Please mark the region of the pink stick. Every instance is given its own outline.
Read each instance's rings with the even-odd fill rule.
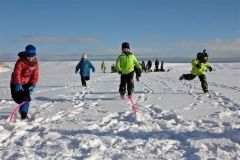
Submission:
[[[10,122],[12,122],[16,113],[25,102],[23,102],[17,106],[12,110],[10,118]]]
[[[129,101],[130,99],[132,109],[133,109],[134,114],[136,114],[137,110],[135,105],[132,100],[131,96],[128,96]]]

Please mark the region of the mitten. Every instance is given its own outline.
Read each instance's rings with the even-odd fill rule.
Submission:
[[[16,84],[15,89],[16,92],[20,91],[24,91],[24,90],[21,84]]]
[[[201,68],[201,65],[199,64],[194,65],[198,68]]]
[[[208,67],[208,68],[210,72],[213,70],[211,66]]]
[[[33,92],[35,88],[35,85],[31,85],[28,89],[30,94],[30,96]]]

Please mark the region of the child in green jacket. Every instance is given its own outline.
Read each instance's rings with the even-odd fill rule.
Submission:
[[[104,74],[106,70],[106,65],[104,61],[101,63],[101,69],[103,72]]]
[[[123,44],[122,42],[122,51],[121,55],[119,55],[116,61],[116,65],[115,66],[117,71],[121,76],[121,81],[119,87],[119,92],[122,97],[125,95],[127,88],[128,96],[131,96],[134,88],[134,84],[133,80],[134,74],[134,67],[139,70],[141,71],[142,70],[141,66],[138,61],[135,55],[131,52],[130,51],[130,47],[128,42],[124,42]]]
[[[212,69],[213,68],[209,65],[208,60],[208,53],[207,55],[206,50],[203,50],[203,52],[199,52],[197,55],[197,58],[192,60],[192,69],[191,74],[184,74],[178,79],[183,80],[193,80],[197,75],[199,78],[201,83],[202,89],[206,94],[208,91],[208,85],[207,80],[205,75],[205,71],[208,69],[211,73]]]

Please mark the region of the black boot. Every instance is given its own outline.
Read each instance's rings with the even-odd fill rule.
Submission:
[[[27,112],[20,112],[22,121],[23,120],[26,119],[28,119]]]
[[[179,79],[180,81],[184,79],[184,78],[183,74],[182,77],[181,75]]]
[[[132,91],[128,91],[128,96],[132,97],[130,96],[132,96]]]
[[[204,93],[208,93],[209,91],[208,90],[204,90]]]

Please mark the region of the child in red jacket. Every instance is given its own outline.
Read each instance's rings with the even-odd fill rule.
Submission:
[[[23,106],[21,107],[19,111],[21,115],[21,119],[25,119],[29,117],[27,115],[31,99],[30,94],[34,91],[37,81],[38,81],[39,73],[38,61],[36,57],[36,49],[33,45],[29,45],[25,47],[25,51],[19,53],[18,56],[20,57],[17,61],[15,65],[15,67],[11,77],[10,88],[11,86],[11,94],[14,101],[19,104],[23,102],[24,102]]]

